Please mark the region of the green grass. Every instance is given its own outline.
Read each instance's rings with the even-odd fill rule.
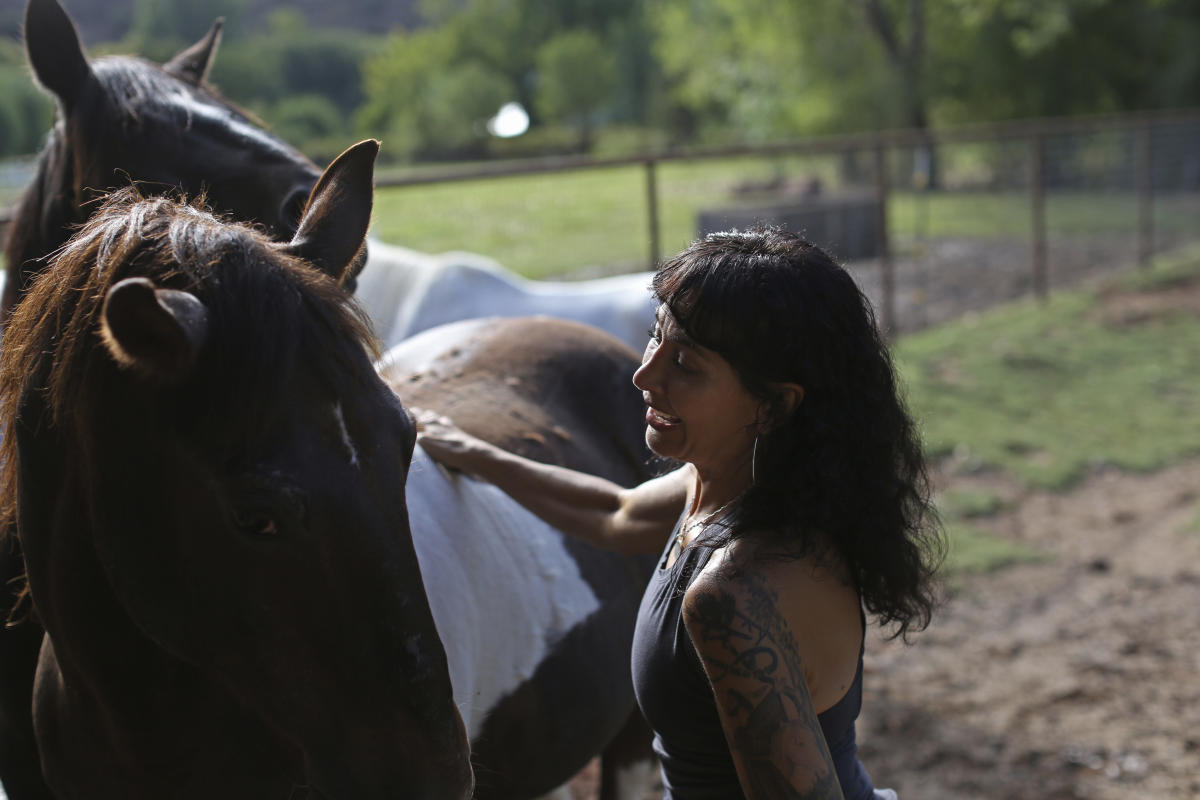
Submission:
[[[560,276],[596,265],[633,271],[650,268],[646,175],[642,166],[632,166],[423,186],[386,188],[377,191],[372,233],[383,240],[429,252],[467,250],[492,257],[511,270],[532,278]],[[656,168],[661,257],[684,248],[695,236],[698,210],[728,204],[731,189],[741,181],[770,179],[778,166],[764,159],[733,159],[725,161],[665,164]],[[792,165],[792,169],[814,173],[820,166],[809,169]]]
[[[938,498],[939,509],[943,516],[949,519],[973,519],[991,516],[1004,509],[1007,504],[1004,498],[995,493],[979,490],[973,490],[953,489],[946,492]]]
[[[428,252],[466,250],[492,257],[509,269],[529,277],[564,276],[579,270],[633,271],[650,267],[646,176],[643,167],[632,166],[378,190],[372,232],[381,239]],[[660,164],[657,168],[660,257],[680,250],[695,237],[698,211],[744,202],[735,199],[734,188],[741,184],[766,181],[777,175],[819,178],[826,192],[840,192],[837,161],[832,157],[745,158]],[[1029,195],[1026,191],[913,193],[899,191],[891,193],[887,218],[898,243],[916,235],[939,237],[1029,237],[1032,227]],[[1047,227],[1050,236],[1125,233],[1133,241],[1137,219],[1136,194],[1113,192],[1051,192],[1046,195]],[[1200,206],[1200,198],[1188,195],[1161,195],[1155,199],[1155,235],[1192,235]],[[871,191],[870,175],[863,178],[866,191]]]
[[[1055,293],[1048,302],[1021,301],[905,338],[897,347],[898,359],[914,411],[923,422],[927,450],[935,457],[946,456],[984,468],[998,469],[1029,485],[1053,489],[1068,488],[1096,464],[1109,464],[1143,473],[1200,452],[1200,328],[1194,316],[1179,312],[1120,327],[1108,326],[1096,311],[1099,300],[1093,291]],[[1141,281],[1200,279],[1200,253],[1162,268],[1165,278],[1143,277]]]
[[[965,575],[993,572],[1015,564],[1043,561],[1047,557],[1043,552],[1024,544],[1003,539],[987,533],[972,525],[960,523],[947,524],[947,534],[949,545],[946,562],[943,567],[945,575],[950,577],[952,587]]]
[[[1052,490],[1066,490],[1102,463],[1146,473],[1200,453],[1200,326],[1194,313],[1171,312],[1123,325],[1106,322],[1099,309],[1111,293],[1163,292],[1200,281],[1200,246],[1157,260],[1151,269],[1129,272],[1107,291],[1083,290],[1056,293],[1046,302],[1029,301],[1013,303],[901,339],[895,354],[913,411],[922,424],[927,452],[934,458],[948,458],[952,467],[994,471],[1029,487]],[[988,492],[951,490],[938,499],[951,545],[946,571],[955,587],[962,574],[997,569],[1015,562],[1042,557],[1038,552],[988,534],[970,521],[1002,509],[1003,499]]]

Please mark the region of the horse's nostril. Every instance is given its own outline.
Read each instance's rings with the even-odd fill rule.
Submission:
[[[309,189],[294,189],[286,199],[281,208],[280,217],[284,229],[289,233],[295,233],[298,228],[309,194]]]

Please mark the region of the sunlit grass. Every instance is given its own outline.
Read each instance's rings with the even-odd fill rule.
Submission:
[[[534,278],[648,269],[651,263],[646,170],[638,165],[547,174],[384,189],[377,191],[373,232],[378,238],[427,252],[466,250],[489,256],[515,272]],[[867,175],[854,187],[839,186],[838,165],[834,157],[776,158],[747,157],[721,160],[665,163],[656,168],[660,241],[659,258],[684,248],[698,233],[698,216],[702,210],[763,202],[763,195],[745,194],[746,189],[778,179],[819,181],[826,193],[852,191],[870,195],[874,188]],[[941,237],[1029,238],[1033,229],[1030,195],[1026,190],[916,193],[896,190],[889,195],[888,223],[897,242],[916,236]],[[1053,192],[1045,195],[1046,221],[1048,236],[1123,233],[1136,240],[1137,198],[1133,192]],[[1155,235],[1193,235],[1200,199],[1192,195],[1178,194],[1155,197]]]

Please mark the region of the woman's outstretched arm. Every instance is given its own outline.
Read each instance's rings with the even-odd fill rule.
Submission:
[[[691,466],[686,466],[632,488],[626,488],[606,479],[567,468],[541,463],[504,450],[462,431],[448,419],[429,411],[410,408],[418,425],[418,443],[435,461],[494,484],[540,518],[561,531],[600,547],[626,553],[659,553],[683,508],[691,482]]]

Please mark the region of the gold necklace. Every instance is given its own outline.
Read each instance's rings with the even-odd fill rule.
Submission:
[[[684,546],[683,540],[687,533],[698,527],[703,528],[732,506],[742,498],[744,492],[737,495],[700,520],[685,524],[675,536],[675,543],[681,553]]]

